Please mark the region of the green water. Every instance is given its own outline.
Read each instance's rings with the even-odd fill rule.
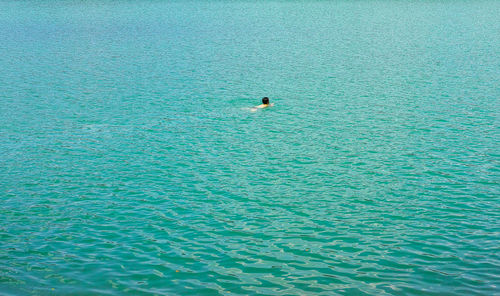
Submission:
[[[500,1],[32,1],[0,1],[0,294],[5,295],[257,295],[500,295],[500,103]],[[262,96],[269,96],[275,107],[250,113]]]

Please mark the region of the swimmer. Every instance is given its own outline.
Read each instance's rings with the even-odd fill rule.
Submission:
[[[269,104],[269,99],[268,97],[264,97],[263,99],[262,97],[262,104],[254,107],[250,110],[255,111],[258,109],[261,109],[274,106],[274,103]]]

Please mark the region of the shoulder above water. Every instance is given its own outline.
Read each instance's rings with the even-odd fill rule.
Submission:
[[[251,108],[251,111],[255,112],[256,111],[259,109],[262,109],[274,106],[274,103],[269,103],[271,104],[262,104]]]

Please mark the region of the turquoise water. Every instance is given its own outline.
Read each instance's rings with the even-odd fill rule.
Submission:
[[[500,295],[500,105],[500,1],[0,1],[0,295],[65,295],[70,294],[137,295]],[[251,113],[248,108],[258,104],[262,96],[269,96],[275,107]]]

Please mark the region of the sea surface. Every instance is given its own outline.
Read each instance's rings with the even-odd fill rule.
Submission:
[[[413,1],[361,1],[135,1],[19,1],[1,0],[0,9],[0,295],[500,295],[500,1]],[[276,106],[254,112],[250,111],[266,95]]]

